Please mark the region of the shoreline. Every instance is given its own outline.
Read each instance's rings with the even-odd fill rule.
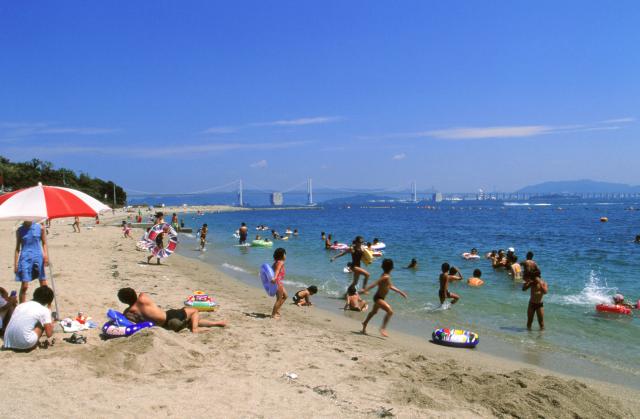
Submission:
[[[537,368],[548,373],[560,374],[566,377],[583,379],[601,383],[615,385],[631,389],[640,392],[640,382],[635,374],[627,373],[621,369],[616,370],[609,366],[587,357],[551,349],[543,351],[527,350],[526,346],[516,345],[500,338],[490,339],[486,333],[481,333],[481,345],[471,351],[479,355],[512,361],[526,368]],[[432,321],[407,317],[400,313],[396,312],[390,324],[390,333],[394,334],[399,333],[424,344],[429,344],[431,331],[437,327],[443,327]],[[183,257],[203,262],[234,280],[263,292],[257,280],[258,271],[252,272],[245,271],[245,267],[237,267],[230,265],[223,259],[204,261],[200,257],[203,253],[183,249],[177,251]],[[345,312],[340,308],[344,299],[323,295],[315,295],[313,299],[315,307],[329,314],[340,318],[347,322],[351,322],[353,328],[357,329],[364,317],[356,312]],[[290,285],[285,280],[285,285],[290,295],[302,287]],[[543,333],[535,330],[527,333],[528,337]],[[239,272],[234,269],[239,268],[243,270]],[[379,313],[374,319],[381,317]]]
[[[170,256],[162,266],[142,264],[146,254],[135,251],[135,240],[123,239],[119,230],[101,225],[76,235],[70,232],[65,220],[53,220],[49,246],[56,269],[56,285],[63,317],[82,310],[102,325],[107,308],[124,309],[115,296],[118,288],[128,286],[148,293],[165,308],[181,306],[183,299],[197,288],[212,293],[221,305],[219,312],[203,314],[207,318],[228,320],[231,326],[196,335],[184,331],[178,334],[154,327],[128,338],[100,341],[97,329],[82,333],[90,340],[86,345],[72,345],[62,341],[62,333],[56,333],[58,341],[52,348],[27,354],[0,351],[0,357],[9,367],[3,376],[8,388],[26,397],[14,397],[7,391],[0,398],[9,416],[42,415],[84,416],[183,416],[187,408],[193,417],[211,416],[211,409],[235,417],[298,417],[302,416],[379,417],[388,412],[397,416],[480,417],[508,416],[597,417],[631,417],[640,406],[637,391],[621,386],[570,377],[473,351],[461,351],[434,345],[395,330],[392,323],[391,338],[383,339],[375,335],[381,316],[374,318],[369,336],[360,335],[345,317],[316,308],[300,308],[285,304],[281,321],[267,319],[274,301],[261,290],[245,284],[204,262],[180,255]],[[0,275],[0,285],[13,286],[10,267],[5,266]],[[10,256],[14,243],[0,243],[1,254]],[[1,232],[10,237],[11,224],[0,223]],[[37,395],[31,390],[34,382],[44,384]],[[282,376],[291,371],[299,377],[293,381]],[[301,409],[282,409],[283,404]],[[87,397],[71,397],[67,394],[82,394]]]

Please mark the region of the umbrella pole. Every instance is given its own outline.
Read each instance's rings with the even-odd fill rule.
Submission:
[[[52,289],[54,293],[54,298],[55,310],[52,314],[53,319],[55,320],[59,320],[59,309],[57,299],[57,294],[56,290],[52,266],[52,264],[50,260],[48,265],[49,269],[49,274],[51,282]]]

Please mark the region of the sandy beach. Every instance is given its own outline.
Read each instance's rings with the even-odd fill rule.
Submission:
[[[372,320],[369,337],[359,333],[358,316],[352,319],[314,307],[302,309],[286,303],[279,321],[268,318],[274,300],[260,290],[236,281],[204,263],[178,255],[171,256],[160,266],[144,264],[146,254],[135,250],[135,240],[122,238],[121,229],[106,225],[123,217],[119,212],[114,219],[73,234],[69,220],[54,220],[49,234],[49,248],[62,317],[74,317],[79,310],[103,325],[108,308],[125,309],[115,296],[119,288],[129,286],[148,293],[164,308],[178,308],[194,290],[203,290],[214,296],[222,308],[204,317],[229,320],[229,327],[195,335],[187,331],[176,333],[157,328],[144,330],[131,337],[101,341],[98,328],[83,333],[88,339],[86,346],[66,343],[58,327],[54,347],[26,354],[1,351],[3,391],[0,395],[4,417],[283,417],[567,417],[621,418],[637,417],[640,395],[637,391],[609,384],[559,375],[545,370],[471,351],[440,347],[421,339],[394,331],[391,324],[391,338],[383,339],[376,334],[382,315]],[[18,288],[13,278],[14,222],[1,222],[0,234],[7,239],[0,244],[0,285],[10,290]],[[287,379],[286,373],[296,373],[297,379]],[[37,284],[31,283],[29,298]]]

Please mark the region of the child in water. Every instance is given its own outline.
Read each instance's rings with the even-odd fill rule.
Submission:
[[[286,250],[283,248],[277,248],[273,254],[274,262],[272,268],[274,272],[274,277],[272,281],[277,284],[276,300],[273,307],[272,314],[272,319],[279,319],[281,315],[280,310],[288,296],[283,284],[286,273],[284,264],[286,259]]]
[[[410,263],[405,269],[408,269],[417,270],[418,266],[418,263],[416,258],[412,258],[411,262]]]
[[[345,305],[344,310],[348,310],[362,312],[366,311],[368,308],[368,303],[361,298],[358,293],[355,286],[349,286],[346,297],[346,301]]]
[[[381,309],[386,312],[380,332],[382,336],[387,337],[388,335],[386,329],[393,312],[392,308],[389,303],[384,301],[390,289],[402,296],[402,297],[407,298],[407,294],[393,285],[391,281],[391,276],[390,274],[394,267],[393,261],[390,259],[384,259],[382,263],[383,274],[377,281],[362,290],[365,292],[377,286],[378,288],[374,297],[374,308],[368,315],[363,323],[362,333],[366,335],[366,329],[369,322],[377,313]]]
[[[475,269],[473,273],[473,276],[471,277],[467,280],[467,284],[470,286],[477,287],[481,286],[485,283],[484,282],[481,278],[482,273],[480,269]]]
[[[442,306],[448,297],[452,299],[451,305],[457,303],[460,298],[457,294],[451,293],[448,288],[449,284],[451,280],[457,280],[462,279],[450,275],[450,265],[446,262],[442,264],[441,269],[442,273],[439,277],[440,286],[439,293],[439,298]]]
[[[305,289],[299,290],[293,297],[293,303],[299,306],[311,306],[312,304],[310,300],[311,296],[316,294],[318,290],[316,286],[313,285]]]
[[[544,311],[542,299],[548,291],[548,285],[541,277],[541,273],[536,263],[530,260],[525,262],[523,291],[530,289],[530,298],[527,313],[527,329],[531,330],[534,317],[536,314],[541,331],[544,329]]]

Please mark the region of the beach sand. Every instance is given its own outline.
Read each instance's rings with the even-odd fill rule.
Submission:
[[[187,331],[176,333],[157,328],[144,330],[131,337],[101,341],[98,328],[82,333],[88,337],[87,345],[73,345],[62,341],[63,333],[56,333],[57,343],[51,348],[26,354],[0,351],[2,390],[0,394],[2,417],[292,417],[594,417],[611,418],[636,416],[640,405],[639,391],[604,383],[558,375],[551,372],[472,351],[440,347],[422,339],[395,332],[392,319],[388,340],[376,334],[383,315],[371,321],[369,337],[359,334],[359,323],[341,314],[285,304],[281,320],[267,318],[274,302],[259,289],[242,284],[204,263],[178,255],[171,256],[160,266],[145,264],[146,254],[135,250],[135,240],[122,238],[121,229],[103,224],[79,234],[71,233],[70,220],[54,220],[48,239],[62,317],[73,317],[81,310],[102,325],[108,308],[125,309],[115,296],[119,288],[129,286],[148,293],[164,308],[178,308],[195,289],[212,293],[222,307],[216,312],[202,315],[210,319],[228,319],[229,327],[195,335]],[[10,290],[18,288],[13,279],[14,223],[1,222],[0,234],[7,239],[0,243],[0,285]],[[285,373],[297,373],[297,379],[288,379]],[[37,284],[32,282],[29,297]]]

